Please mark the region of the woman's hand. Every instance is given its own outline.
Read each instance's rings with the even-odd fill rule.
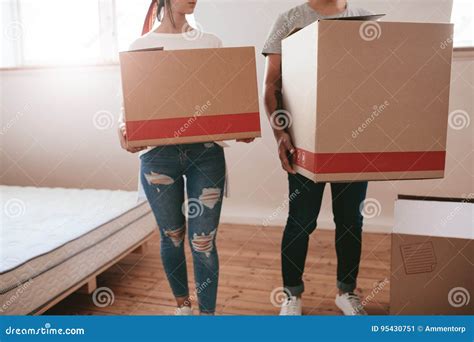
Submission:
[[[146,149],[148,148],[146,147],[128,147],[127,140],[127,136],[125,127],[121,127],[123,128],[119,128],[119,133],[118,131],[120,142],[120,144],[123,149],[131,153],[137,153]]]
[[[296,151],[292,143],[291,135],[285,131],[276,131],[275,134],[278,146],[278,152],[282,167],[285,171],[292,174],[296,174],[296,172],[293,168],[289,158],[289,156],[294,154]]]
[[[235,141],[245,143],[249,144],[247,143],[251,143],[256,139],[254,138],[249,138],[245,139],[238,139]]]

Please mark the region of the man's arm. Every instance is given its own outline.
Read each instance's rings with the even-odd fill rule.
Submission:
[[[289,133],[279,125],[277,116],[273,115],[277,110],[282,109],[282,95],[281,91],[282,87],[281,62],[281,54],[269,54],[266,58],[266,62],[264,86],[264,95],[265,109],[275,136],[278,146],[278,152],[282,167],[286,171],[293,174],[296,173],[291,164],[288,156],[295,152]],[[291,118],[288,118],[289,122],[291,122]]]

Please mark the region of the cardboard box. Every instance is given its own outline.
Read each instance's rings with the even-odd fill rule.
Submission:
[[[251,47],[235,48],[180,50],[166,51],[162,49],[152,49],[122,52],[120,56],[124,101],[125,120],[129,146],[157,146],[260,137],[259,103],[256,72],[255,49]]]
[[[474,281],[473,277],[474,251],[473,237],[474,227],[474,203],[472,198],[460,199],[428,198],[409,196],[400,196],[395,206],[395,225],[392,236],[390,295],[390,314],[395,315],[474,315],[474,308],[471,297],[474,293]]]
[[[373,180],[425,179],[444,177],[451,70],[453,25],[445,24],[381,22],[353,20],[323,20],[314,23],[284,39],[282,57],[283,97],[284,107],[291,116],[290,132],[297,150],[293,161],[297,172],[315,181],[326,181],[335,182]]]

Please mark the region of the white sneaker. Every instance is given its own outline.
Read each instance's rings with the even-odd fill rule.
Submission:
[[[177,308],[176,308],[175,312],[175,316],[191,316],[193,315],[193,311],[191,307],[185,306]]]
[[[336,295],[335,303],[340,310],[347,316],[368,315],[361,303],[360,298],[356,294],[352,293],[345,293],[341,295]]]
[[[282,305],[281,307],[280,316],[301,316],[302,314],[302,303],[301,298],[299,298],[295,296],[291,296],[286,299],[286,300]]]

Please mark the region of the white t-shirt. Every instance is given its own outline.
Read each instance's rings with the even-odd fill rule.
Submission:
[[[134,41],[130,46],[129,51],[160,47],[162,47],[166,50],[200,49],[203,48],[218,48],[222,47],[222,41],[216,36],[212,34],[202,32],[197,30],[193,30],[185,33],[162,33],[150,32]]]
[[[350,6],[348,2],[345,10],[339,14],[328,16],[322,15],[312,8],[308,2],[305,3],[295,7],[294,7],[279,15],[270,32],[262,52],[265,56],[269,54],[282,54],[281,42],[294,28],[302,28],[307,26],[318,20],[333,18],[359,16],[364,16],[374,14],[367,10]]]

